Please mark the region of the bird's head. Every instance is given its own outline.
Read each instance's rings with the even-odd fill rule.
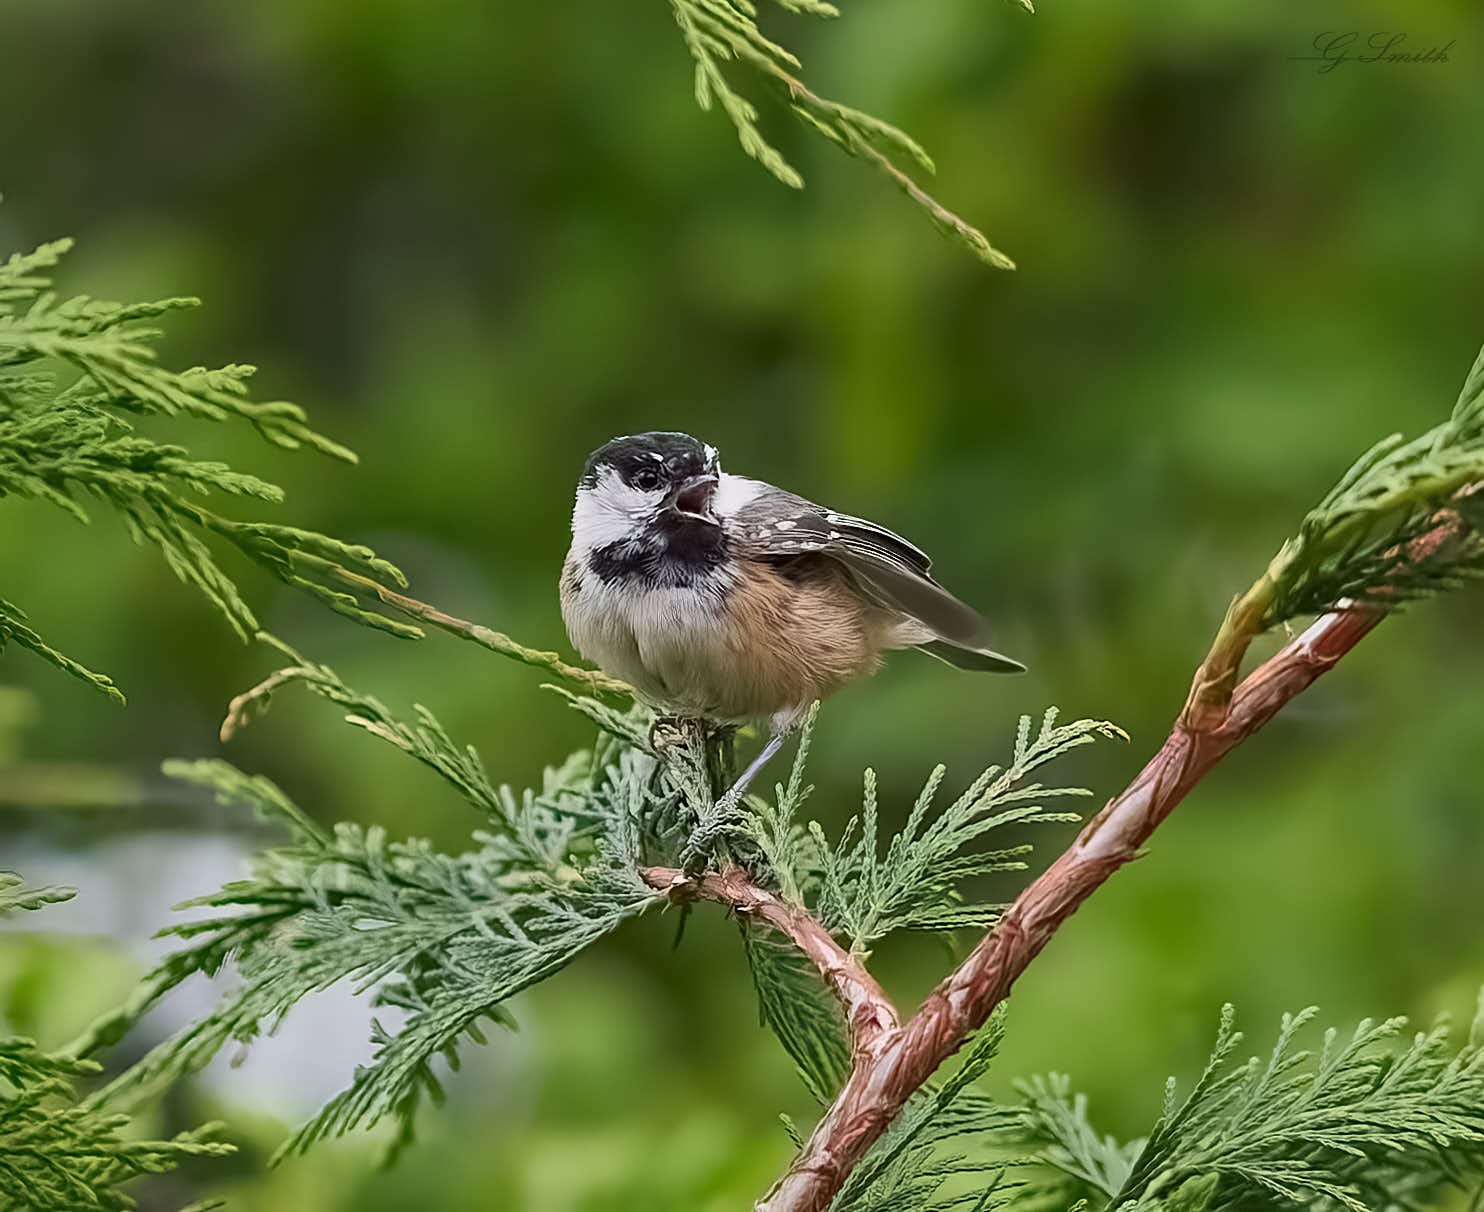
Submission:
[[[714,507],[721,472],[716,449],[684,433],[652,432],[612,439],[590,455],[578,485],[572,523],[575,546],[588,551],[599,551],[615,548],[659,554],[669,550],[683,551],[720,542],[721,524]]]

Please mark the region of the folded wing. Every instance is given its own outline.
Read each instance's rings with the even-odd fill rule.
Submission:
[[[985,619],[933,580],[929,556],[907,540],[874,522],[824,508],[804,498],[761,483],[756,492],[736,516],[736,524],[751,553],[763,558],[780,558],[817,553],[832,557],[847,568],[863,595],[876,604],[915,621],[929,634],[914,647],[960,668],[1002,672],[1023,672],[1024,665],[989,648]]]

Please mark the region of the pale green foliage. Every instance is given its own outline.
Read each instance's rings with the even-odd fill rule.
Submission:
[[[0,1208],[44,1212],[116,1211],[137,1207],[122,1185],[143,1174],[167,1171],[189,1156],[231,1153],[231,1146],[211,1140],[218,1126],[208,1125],[166,1141],[123,1138],[129,1118],[78,1104],[73,1084],[100,1071],[98,1063],[67,1054],[46,1052],[28,1038],[0,1038]],[[0,918],[15,910],[35,910],[73,897],[74,890],[56,887],[25,889],[15,874],[0,871]]]
[[[99,1105],[117,1105],[200,1067],[229,1043],[254,1039],[304,998],[345,980],[402,1013],[399,1025],[376,1025],[374,1058],[285,1148],[395,1117],[404,1142],[421,1096],[440,1093],[431,1063],[441,1055],[452,1061],[462,1035],[478,1038],[478,1020],[509,1022],[504,1004],[513,994],[556,971],[592,941],[663,898],[638,877],[641,863],[674,863],[716,813],[716,790],[728,778],[729,739],[691,722],[652,732],[643,709],[621,710],[563,689],[559,693],[603,730],[597,747],[546,773],[541,789],[517,793],[492,781],[477,753],[454,742],[431,713],[417,706],[410,722],[276,640],[267,640],[292,662],[234,701],[227,729],[244,727],[283,688],[299,685],[335,704],[350,724],[394,746],[434,772],[487,823],[468,854],[445,856],[418,840],[391,843],[379,829],[342,824],[327,832],[275,785],[219,761],[169,764],[169,773],[207,786],[225,802],[249,806],[288,827],[291,841],[258,857],[248,877],[188,905],[208,912],[170,930],[189,944],[163,962],[129,1004],[99,1023],[73,1046],[84,1054],[116,1040],[155,1000],[196,972],[216,974],[230,963],[240,976],[209,1015],[160,1045],[98,1095]],[[754,800],[738,818],[717,819],[707,865],[747,851],[758,878],[777,883],[787,895],[838,908],[833,927],[860,948],[893,929],[988,920],[959,900],[958,881],[1011,860],[950,861],[992,828],[1016,822],[1070,819],[1041,811],[1040,800],[1071,792],[1026,781],[1033,770],[1111,728],[1088,721],[1058,728],[1053,711],[1033,738],[1025,720],[1008,769],[991,768],[955,803],[935,814],[929,789],[883,857],[875,855],[874,803],[870,806],[872,848],[837,854],[791,819],[805,797],[806,733],[778,809]],[[745,938],[764,1022],[779,1035],[815,1098],[827,1102],[849,1068],[842,1016],[811,967],[789,948],[748,926]],[[922,1123],[871,1179],[871,1191],[917,1190],[924,1153],[971,1122],[943,1117],[961,1082]],[[931,1162],[935,1183],[956,1170]],[[789,860],[774,869],[767,855]]]
[[[0,870],[0,919],[16,911],[37,910],[49,904],[62,902],[72,899],[76,894],[74,889],[60,886],[47,886],[39,888],[26,888],[19,874]]]
[[[1049,787],[1028,779],[1039,767],[1097,738],[1124,735],[1105,721],[1083,720],[1058,727],[1055,708],[1046,712],[1033,738],[1030,717],[1021,718],[1011,763],[989,767],[949,806],[934,813],[933,805],[946,771],[941,765],[932,772],[899,831],[881,848],[875,774],[866,771],[863,813],[850,819],[837,843],[830,843],[816,821],[801,830],[795,816],[808,790],[802,782],[804,744],[787,788],[780,788],[776,805],[758,804],[740,828],[766,860],[766,871],[787,895],[808,902],[821,920],[858,952],[896,929],[951,930],[965,927],[982,930],[995,920],[1003,906],[973,903],[965,898],[960,885],[978,876],[1024,868],[1028,844],[993,850],[971,849],[989,833],[1012,825],[1076,821],[1076,814],[1045,811],[1044,801],[1092,794],[1078,787]]]
[[[1317,1055],[1298,1046],[1295,1038],[1316,1014],[1313,1009],[1285,1017],[1270,1055],[1234,1061],[1241,1038],[1226,1007],[1211,1058],[1189,1095],[1178,1101],[1173,1078],[1166,1088],[1163,1112],[1146,1141],[1125,1147],[1097,1134],[1087,1121],[1085,1101],[1069,1097],[1065,1079],[1039,1080],[1023,1085],[1025,1120],[1016,1140],[1037,1146],[1037,1157],[1054,1175],[1026,1189],[1067,1203],[1078,1197],[1090,1199],[1093,1207],[1125,1212],[1186,1209],[1210,1212],[1254,1212],[1281,1207],[1378,1212],[1429,1206],[1450,1183],[1478,1180],[1484,1165],[1484,1015],[1462,1047],[1452,1043],[1446,1021],[1404,1040],[1405,1019],[1361,1023],[1347,1038],[1330,1028]]]
[[[100,1066],[88,1060],[46,1053],[26,1038],[0,1039],[0,1207],[39,1212],[113,1212],[138,1206],[122,1185],[142,1175],[170,1170],[187,1157],[230,1153],[231,1146],[211,1140],[217,1124],[181,1134],[168,1141],[125,1139],[120,1134],[129,1122],[126,1116],[106,1113],[77,1102],[72,1083],[97,1072]]]
[[[290,677],[345,708],[349,721],[396,746],[437,772],[488,823],[467,854],[445,856],[420,839],[390,842],[381,829],[344,824],[323,831],[275,785],[218,761],[168,764],[168,773],[208,786],[225,802],[248,805],[288,826],[291,841],[258,857],[248,877],[186,906],[211,911],[169,931],[190,943],[163,962],[131,1005],[98,1025],[78,1046],[85,1051],[114,1040],[154,999],[196,972],[216,973],[230,960],[242,978],[206,1017],[163,1043],[98,1096],[108,1106],[199,1068],[229,1042],[252,1040],[305,997],[343,981],[374,992],[376,1005],[396,1008],[401,1023],[375,1025],[373,1060],[356,1072],[353,1082],[285,1144],[287,1150],[391,1116],[398,1122],[397,1145],[410,1139],[413,1114],[422,1097],[442,1093],[431,1063],[440,1055],[453,1064],[461,1036],[480,1039],[479,1020],[512,1024],[504,1003],[518,991],[550,975],[592,942],[657,899],[637,875],[640,817],[654,770],[653,759],[627,750],[601,769],[584,753],[546,774],[541,790],[520,793],[491,784],[476,753],[455,745],[430,713],[419,709],[417,724],[401,723],[378,701],[350,690],[327,668],[301,662]]]
[[[1416,542],[1438,525],[1438,511],[1449,504],[1459,490],[1484,479],[1484,354],[1482,350],[1466,379],[1449,420],[1410,442],[1395,434],[1383,440],[1360,458],[1304,520],[1297,535],[1286,543],[1269,570],[1275,589],[1263,622],[1267,627],[1298,615],[1323,611],[1342,601],[1383,600],[1388,607],[1444,589],[1484,573],[1484,542],[1475,529],[1423,553],[1416,551]],[[1465,499],[1458,504],[1466,519],[1477,519],[1478,510]]]
[[[896,127],[869,114],[817,95],[799,77],[800,62],[790,51],[764,35],[757,24],[758,9],[750,0],[670,0],[672,11],[695,65],[695,95],[703,110],[717,102],[736,129],[743,150],[787,186],[802,188],[803,178],[759,129],[757,108],[730,85],[721,65],[732,62],[743,64],[760,76],[807,128],[827,138],[850,156],[867,161],[893,181],[944,233],[967,247],[982,261],[997,268],[1012,269],[1015,263],[995,248],[979,230],[942,205],[913,181],[903,166],[908,165],[928,174],[935,170],[932,161],[914,139]],[[837,17],[838,9],[820,0],[776,0],[780,8],[819,17]]]
[[[136,433],[130,418],[151,415],[249,423],[274,446],[305,447],[351,462],[353,454],[310,428],[301,409],[286,402],[255,402],[246,392],[251,366],[171,371],[154,361],[156,330],[140,323],[195,302],[185,298],[122,306],[81,297],[60,301],[51,292],[50,274],[71,242],[58,241],[0,264],[0,495],[44,501],[87,523],[89,502],[100,502],[120,517],[135,541],[157,547],[176,576],[205,595],[245,640],[258,632],[257,618],[231,577],[218,565],[208,539],[221,539],[282,580],[354,619],[409,637],[419,631],[361,606],[340,577],[344,569],[399,583],[402,574],[368,549],[295,527],[235,521],[205,507],[200,499],[214,493],[277,503],[283,495],[276,486],[218,463],[191,459],[183,447],[157,443]],[[110,679],[88,669],[45,642],[18,607],[0,599],[0,649],[10,640],[117,698],[123,698]]]

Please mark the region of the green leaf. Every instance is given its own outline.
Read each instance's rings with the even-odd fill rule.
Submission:
[[[1083,788],[1047,786],[1029,778],[1038,768],[1100,737],[1123,737],[1123,732],[1105,721],[1085,720],[1058,726],[1056,709],[1050,709],[1032,740],[1029,717],[1022,717],[1014,755],[1008,767],[990,766],[949,806],[935,813],[932,806],[945,775],[942,766],[932,771],[903,828],[882,847],[874,772],[866,771],[862,812],[848,821],[838,840],[831,842],[816,821],[801,831],[793,816],[803,796],[801,761],[776,808],[754,804],[739,826],[742,836],[757,848],[766,876],[792,896],[808,887],[811,905],[828,928],[843,935],[858,953],[893,930],[908,929],[944,931],[968,926],[981,931],[997,920],[1001,906],[968,903],[961,887],[964,881],[990,873],[1024,869],[1028,844],[987,851],[973,849],[987,834],[1010,825],[1077,821],[1077,814],[1047,810],[1048,801],[1091,794]]]

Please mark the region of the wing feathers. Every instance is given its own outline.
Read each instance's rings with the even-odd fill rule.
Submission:
[[[916,647],[961,668],[1005,672],[1024,670],[1023,665],[988,648],[986,623],[979,614],[932,579],[930,557],[906,539],[869,521],[826,509],[793,494],[761,484],[755,494],[737,512],[735,519],[740,537],[755,554],[765,558],[821,553],[837,560],[849,570],[865,597],[920,624],[930,637]]]

